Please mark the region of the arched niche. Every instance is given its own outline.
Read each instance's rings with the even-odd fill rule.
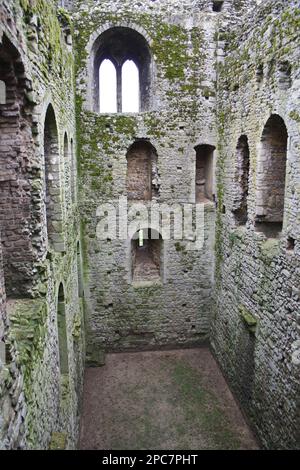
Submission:
[[[284,211],[286,176],[287,151],[288,133],[284,120],[278,114],[272,114],[265,125],[262,135],[258,157],[257,174],[256,209],[256,227],[258,231],[263,231],[267,237],[276,237],[282,230]]]
[[[152,228],[145,228],[136,232],[131,239],[131,264],[132,282],[136,283],[143,282],[154,282],[162,280],[163,276],[163,240],[161,234]]]
[[[64,251],[64,247],[62,231],[62,211],[61,198],[60,175],[60,159],[57,123],[54,110],[51,104],[47,108],[44,127],[44,151],[45,171],[46,193],[46,206],[47,228],[49,246],[59,252]]]
[[[210,201],[213,201],[214,194],[213,193],[213,183],[214,155],[215,147],[211,145],[206,144],[202,144],[195,147],[196,155],[195,187],[196,202],[203,203]]]
[[[138,140],[132,144],[128,150],[126,157],[127,161],[127,175],[126,180],[127,194],[128,200],[142,200],[146,201],[154,198],[158,198],[159,194],[159,178],[157,164],[158,156],[155,148],[148,140]]]

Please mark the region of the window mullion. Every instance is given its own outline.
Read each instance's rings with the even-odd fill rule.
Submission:
[[[119,64],[117,67],[117,111],[118,113],[122,113],[122,68]]]

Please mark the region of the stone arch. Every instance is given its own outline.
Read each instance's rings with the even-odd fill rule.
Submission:
[[[152,78],[152,57],[148,43],[144,36],[138,30],[128,26],[123,26],[117,25],[101,31],[98,37],[94,38],[94,42],[90,49],[90,66],[92,69],[91,86],[92,94],[92,110],[99,113],[99,68],[104,59],[108,59],[115,65],[117,72],[117,108],[118,112],[122,112],[122,66],[128,60],[133,60],[139,70],[140,84],[140,111],[145,111],[150,109],[151,100]]]
[[[233,212],[236,222],[240,225],[246,224],[248,217],[248,206],[247,202],[249,190],[249,183],[250,161],[250,154],[248,142],[248,139],[246,135],[241,135],[238,141],[236,149],[236,158],[235,163],[236,167],[235,178],[235,189],[234,187],[235,194],[233,206]]]
[[[57,304],[57,317],[58,335],[59,357],[60,375],[68,375],[69,371],[68,349],[67,332],[66,312],[65,297],[64,288],[62,283],[60,283],[58,291]]]
[[[56,251],[64,251],[64,247],[62,231],[62,213],[61,196],[60,173],[60,163],[59,142],[57,124],[55,112],[53,107],[50,103],[46,112],[44,130],[44,152],[45,170],[46,192],[46,206],[47,228],[49,246]]]
[[[150,227],[144,227],[135,232],[131,239],[131,278],[133,282],[153,282],[162,280],[164,267],[163,258],[164,260],[163,251],[163,239],[161,235],[157,230]]]
[[[157,164],[158,156],[155,147],[147,140],[142,139],[134,142],[129,148],[126,156],[127,162],[127,175],[126,180],[127,196],[129,200],[150,200],[159,197],[159,178]]]
[[[34,280],[33,265],[36,255],[32,247],[32,237],[31,226],[40,220],[38,205],[34,205],[31,181],[34,177],[30,169],[31,163],[34,159],[34,146],[32,134],[32,121],[33,107],[26,99],[26,95],[31,87],[31,83],[27,79],[24,65],[19,52],[9,39],[4,34],[0,46],[0,79],[2,91],[0,99],[0,229],[3,246],[3,257],[6,291],[8,297],[25,297],[30,296],[30,290]]]
[[[278,114],[272,114],[265,125],[262,134],[258,159],[257,171],[256,212],[256,227],[259,231],[263,231],[266,235],[271,237],[276,236],[281,232],[283,224],[285,196],[287,153],[288,132],[284,121]]]

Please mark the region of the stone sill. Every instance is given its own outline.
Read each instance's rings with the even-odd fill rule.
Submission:
[[[134,289],[144,288],[153,287],[159,287],[163,285],[161,279],[152,279],[154,280],[137,281],[133,281],[131,284]]]

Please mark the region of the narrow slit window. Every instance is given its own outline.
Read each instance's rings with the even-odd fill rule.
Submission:
[[[235,188],[235,193],[233,211],[234,216],[236,221],[238,225],[245,225],[247,221],[248,217],[248,207],[247,203],[249,190],[249,182],[250,160],[250,154],[249,149],[248,140],[247,136],[243,135],[239,138],[236,149],[236,165]]]
[[[58,334],[59,356],[60,374],[65,375],[69,373],[68,354],[67,329],[66,318],[64,289],[62,284],[60,284],[59,288],[57,310]]]
[[[4,81],[0,80],[0,105],[5,105],[6,103],[6,85]]]
[[[114,65],[110,60],[106,59],[101,64],[99,72],[100,88],[100,113],[117,113],[117,80],[116,69]]]
[[[122,68],[122,112],[127,113],[135,113],[139,112],[140,105],[139,104],[140,101],[139,96],[139,91],[140,87],[139,82],[139,71],[133,60],[127,60],[124,64]]]

